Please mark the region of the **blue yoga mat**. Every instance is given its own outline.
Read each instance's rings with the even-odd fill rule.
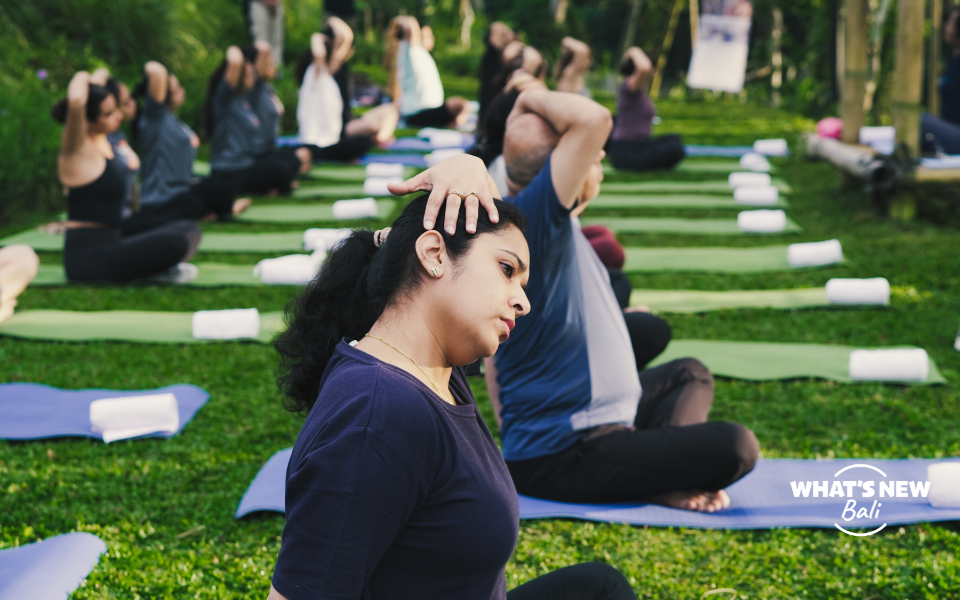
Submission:
[[[722,146],[700,145],[685,145],[685,151],[688,156],[706,156],[729,157],[740,157],[747,153],[753,152],[752,146]]]
[[[439,145],[434,145],[426,140],[414,137],[398,138],[392,145],[387,148],[391,151],[406,151],[429,152],[440,149],[454,148],[459,147],[465,150],[473,146],[475,142],[473,134],[464,134],[462,137],[462,142],[459,146]]]
[[[371,163],[385,163],[402,164],[408,166],[426,168],[427,164],[423,155],[410,153],[404,154],[369,154],[360,160],[360,164],[365,165]]]
[[[924,497],[878,498],[881,482],[901,481],[925,482],[928,465],[945,461],[928,459],[892,460],[852,459],[821,461],[810,459],[759,460],[753,472],[726,490],[731,498],[731,507],[716,513],[705,514],[647,504],[621,504],[599,505],[561,503],[520,496],[520,518],[525,519],[552,518],[571,518],[638,525],[687,527],[710,529],[760,529],[780,527],[808,527],[835,528],[835,523],[851,531],[873,530],[884,524],[888,526],[920,522],[960,520],[960,509],[933,508]],[[240,503],[235,515],[238,519],[251,512],[262,511],[284,512],[284,494],[286,470],[292,448],[275,453],[258,473]],[[843,513],[850,498],[828,497],[813,498],[809,487],[807,497],[795,497],[791,482],[826,481],[831,488],[833,481],[874,481],[874,498],[861,498],[861,488],[852,488],[857,508],[871,509],[873,500],[877,500],[873,518],[865,517],[844,521]],[[866,467],[853,467],[837,475],[843,468],[866,464],[878,468],[883,474]]]
[[[89,415],[90,404],[97,399],[171,393],[177,397],[180,420],[178,431],[182,430],[209,398],[209,394],[197,386],[182,384],[151,390],[113,390],[99,389],[67,390],[34,383],[10,383],[0,385],[0,439],[26,440],[69,436],[102,439],[102,434],[92,430]],[[160,432],[142,436],[168,438],[173,434]]]
[[[38,542],[17,547],[0,550],[0,600],[64,600],[70,596],[99,562],[100,555],[107,552],[107,545],[96,535],[81,532],[61,535]]]

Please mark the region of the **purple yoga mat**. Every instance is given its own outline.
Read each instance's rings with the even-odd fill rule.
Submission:
[[[89,418],[89,406],[97,399],[172,393],[177,397],[180,422],[178,433],[192,419],[194,415],[207,401],[209,394],[197,386],[182,384],[151,390],[107,390],[101,389],[67,390],[31,383],[11,383],[0,385],[0,439],[24,440],[68,436],[88,437],[102,439],[102,434],[92,430]],[[154,433],[142,437],[170,438],[172,433]]]
[[[759,460],[753,472],[726,490],[731,498],[731,507],[716,513],[705,514],[640,503],[600,505],[562,503],[520,496],[520,519],[571,518],[603,522],[627,523],[635,525],[668,526],[714,529],[762,529],[778,527],[805,527],[834,528],[836,524],[855,532],[875,529],[884,524],[888,526],[922,522],[960,520],[960,509],[933,508],[924,497],[879,498],[880,482],[903,481],[916,483],[926,481],[927,465],[945,461],[928,459],[892,460],[852,459],[822,461],[807,459]],[[275,453],[259,472],[242,499],[234,517],[238,518],[255,511],[284,512],[285,475],[291,448]],[[795,497],[791,482],[826,481],[831,488],[833,481],[875,481],[873,498],[862,498],[861,488],[852,487],[853,498],[827,497],[812,498],[812,489],[808,488],[809,497]],[[856,500],[855,512],[863,508],[874,511],[874,517],[843,519],[845,507],[850,499]],[[884,474],[863,466],[851,468],[835,477],[837,472],[852,465],[868,465],[880,469]],[[872,506],[875,499],[880,506]]]
[[[0,600],[65,600],[82,582],[98,563],[100,555],[107,551],[107,545],[98,537],[88,533],[71,533],[54,537],[38,542],[17,547],[0,550]]]
[[[368,154],[360,160],[360,164],[365,165],[371,163],[387,163],[402,164],[408,166],[426,168],[427,164],[423,155],[412,153],[404,154]]]
[[[429,141],[414,137],[399,138],[387,149],[393,151],[406,151],[429,152],[440,149],[457,148],[468,149],[474,145],[475,139],[472,134],[462,134],[462,141],[460,145],[433,145]]]
[[[727,157],[740,157],[748,153],[753,152],[752,146],[721,146],[699,145],[685,145],[685,151],[687,156],[704,156]]]

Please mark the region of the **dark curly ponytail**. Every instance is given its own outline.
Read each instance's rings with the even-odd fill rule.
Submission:
[[[288,398],[284,405],[292,412],[308,412],[318,397],[325,369],[338,343],[344,338],[360,340],[393,302],[419,288],[426,274],[416,254],[415,243],[424,231],[422,224],[429,195],[424,195],[409,203],[402,214],[393,224],[386,242],[379,249],[374,243],[373,232],[360,230],[354,232],[333,251],[316,277],[286,308],[286,329],[273,343],[280,356],[279,386]],[[499,214],[499,223],[492,223],[484,209],[479,210],[476,234],[465,232],[465,209],[461,207],[455,235],[443,231],[443,219],[439,219],[434,229],[443,235],[448,255],[454,263],[468,252],[475,237],[487,233],[496,233],[513,225],[525,233],[526,222],[522,212],[512,204],[497,200],[495,204]],[[445,215],[445,203],[438,214]]]

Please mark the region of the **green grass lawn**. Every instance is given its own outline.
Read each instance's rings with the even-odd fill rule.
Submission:
[[[194,346],[37,343],[0,338],[0,381],[38,382],[65,388],[148,388],[188,382],[209,390],[211,399],[182,433],[169,440],[122,441],[109,445],[81,438],[0,444],[0,548],[72,531],[90,531],[105,540],[110,550],[74,598],[265,598],[280,542],[282,515],[261,513],[236,522],[232,513],[259,467],[277,450],[294,444],[301,420],[284,412],[274,380],[276,357],[268,346],[240,343]],[[839,175],[828,167],[798,159],[778,160],[779,174],[793,187],[788,214],[804,228],[802,235],[765,237],[623,236],[626,245],[760,245],[839,238],[848,264],[827,269],[773,274],[651,274],[632,277],[636,287],[663,289],[767,289],[823,285],[829,277],[887,277],[894,289],[889,310],[743,310],[669,316],[675,337],[861,345],[910,344],[927,348],[951,386],[909,387],[802,380],[761,383],[718,380],[712,418],[737,420],[756,431],[765,457],[840,458],[960,456],[960,405],[955,385],[960,384],[960,354],[951,348],[960,322],[960,231],[927,222],[900,225],[877,216],[859,190],[841,188]],[[954,523],[893,527],[871,538],[852,538],[833,530],[800,529],[716,531],[548,520],[522,522],[517,550],[507,569],[509,587],[559,567],[587,560],[607,561],[624,570],[640,598],[694,599],[713,587],[734,587],[746,598],[925,598],[960,598],[960,526]],[[185,289],[91,288],[28,289],[19,308],[185,310],[249,307],[276,311],[291,298],[290,288]],[[730,102],[695,104],[660,102],[661,132],[680,131],[693,143],[748,143],[757,137],[790,136],[810,123],[794,115]],[[609,212],[642,216],[725,217],[723,210]],[[297,227],[221,223],[205,226],[210,231],[293,230]],[[491,428],[496,429],[482,380],[472,383]],[[208,260],[251,264],[262,255],[213,255]],[[716,179],[717,175],[673,174],[671,178]],[[59,255],[43,255],[43,263],[59,262]]]

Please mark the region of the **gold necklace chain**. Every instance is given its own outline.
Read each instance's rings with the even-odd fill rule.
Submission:
[[[413,363],[428,380],[434,388],[437,394],[446,401],[446,397],[441,392],[439,388],[429,375],[408,355],[380,337],[369,334],[366,334],[365,337],[369,337],[377,340],[383,343],[403,356]]]

